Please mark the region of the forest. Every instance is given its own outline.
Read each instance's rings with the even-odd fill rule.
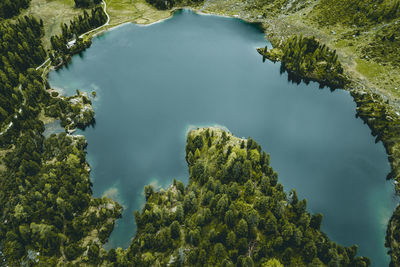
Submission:
[[[53,91],[52,96],[44,109],[44,113],[46,116],[61,120],[61,126],[64,127],[67,132],[72,132],[78,128],[83,129],[90,125],[94,124],[95,121],[94,116],[94,112],[92,107],[92,103],[88,95],[77,90],[77,94],[72,96],[67,97],[61,96],[57,92]]]
[[[13,152],[7,154],[4,159],[7,169],[1,181],[2,192],[1,197],[2,219],[5,223],[1,225],[0,236],[2,251],[9,265],[13,266],[28,262],[33,263],[40,258],[41,263],[48,266],[54,266],[60,261],[73,261],[85,251],[87,246],[91,249],[98,250],[106,241],[113,228],[113,223],[116,218],[120,217],[121,207],[110,199],[91,199],[91,184],[85,158],[85,152],[86,142],[83,137],[75,136],[68,136],[64,133],[57,135],[53,135],[46,139],[31,130],[20,137]],[[79,259],[83,262],[97,262],[97,257],[89,255],[87,259]],[[95,233],[100,237],[98,241],[86,237]],[[29,258],[29,251],[35,251],[39,257]]]
[[[306,37],[294,35],[283,42],[281,46],[270,50],[268,50],[267,46],[263,49],[258,49],[259,53],[263,55],[264,60],[267,58],[273,61],[282,61],[281,71],[289,71],[289,79],[298,83],[302,80],[307,82],[310,80],[318,81],[322,87],[326,85],[333,89],[338,88],[344,88],[344,87],[348,81],[343,72],[343,69],[336,53],[323,44],[321,44],[313,37]]]
[[[41,41],[43,34],[43,23],[32,17],[18,18],[14,23],[6,21],[0,23],[1,52],[0,73],[0,101],[1,127],[0,142],[2,149],[2,157],[0,165],[0,266],[32,266],[40,262],[44,266],[54,266],[63,262],[71,262],[75,260],[83,263],[95,265],[98,260],[97,254],[104,250],[102,246],[106,241],[113,228],[115,220],[121,216],[122,207],[110,199],[105,198],[97,199],[92,197],[89,175],[90,169],[86,162],[86,140],[80,136],[70,136],[64,133],[43,138],[44,124],[38,118],[45,108],[58,105],[54,113],[47,115],[59,118],[73,117],[82,112],[84,105],[90,105],[90,101],[86,96],[78,94],[83,106],[74,104],[70,99],[61,98],[56,94],[49,94],[47,81],[34,68],[42,63],[46,57]],[[89,114],[89,118],[71,120],[84,128],[93,118],[93,114]]]
[[[252,139],[239,139],[224,131],[216,128],[200,128],[189,133],[187,138],[186,155],[190,176],[188,186],[175,180],[169,189],[157,191],[150,185],[145,187],[144,192],[147,201],[142,211],[135,212],[135,220],[138,227],[137,234],[124,257],[109,256],[107,262],[117,261],[115,266],[122,266],[130,261],[135,266],[163,266],[169,263],[173,266],[350,266],[369,266],[370,262],[368,258],[356,256],[358,246],[344,247],[333,242],[320,230],[322,219],[322,214],[310,214],[307,210],[307,201],[298,199],[296,191],[292,190],[287,195],[278,181],[278,174],[269,166],[270,156],[261,150],[260,146]]]
[[[92,9],[90,14],[85,10],[83,11],[83,15],[84,16],[80,15],[72,20],[69,25],[65,24],[61,24],[61,28],[62,32],[59,36],[52,36],[50,40],[53,50],[50,54],[50,58],[52,62],[52,64],[59,67],[61,65],[67,63],[72,55],[80,52],[84,50],[91,45],[91,40],[85,40],[78,37],[82,34],[86,32],[96,28],[102,25],[107,21],[107,17],[102,7],[97,7]],[[66,45],[71,41],[74,43],[70,46]]]
[[[89,97],[81,94],[67,98],[48,92],[48,83],[35,68],[47,58],[41,41],[44,32],[41,18],[21,16],[12,20],[7,20],[29,6],[30,0],[5,0],[0,2],[0,36],[0,145],[2,149],[0,167],[0,266],[53,266],[57,265],[74,266],[80,265],[91,266],[146,266],[169,263],[173,266],[191,265],[258,266],[369,266],[369,258],[357,257],[357,246],[344,247],[331,241],[321,230],[322,214],[309,214],[306,200],[299,200],[295,190],[285,193],[276,173],[269,165],[269,157],[253,139],[242,140],[218,129],[199,129],[190,133],[187,140],[186,155],[190,176],[188,186],[175,180],[169,189],[157,191],[150,185],[144,188],[146,203],[143,209],[134,213],[138,228],[137,235],[127,250],[119,248],[106,251],[103,247],[114,226],[115,220],[121,216],[122,206],[108,198],[93,198],[89,175],[90,169],[86,161],[86,142],[83,137],[64,134],[43,137],[44,123],[37,118],[42,115],[59,119],[67,130],[86,126],[93,122],[93,112],[82,113],[91,103]],[[321,44],[315,38],[292,36],[274,50],[261,50],[264,56],[284,62],[284,70],[324,83],[333,81],[332,88],[343,87],[347,82],[336,52]],[[309,18],[323,27],[339,24],[348,27],[355,25],[354,34],[360,29],[371,27],[378,23],[396,20],[400,16],[399,1],[382,0],[374,1],[346,1],[320,0],[313,9]],[[399,178],[399,119],[387,103],[378,95],[352,91],[357,104],[357,113],[372,129],[378,141],[383,139],[393,170],[389,177]],[[68,62],[68,57],[90,46],[90,40],[80,40],[79,35],[104,24],[107,18],[101,6],[85,12],[68,23],[61,25],[62,34],[51,37],[52,51],[48,54],[55,66]],[[399,24],[392,23],[379,28],[374,34],[373,40],[361,49],[364,54],[381,63],[399,66]],[[400,261],[400,209],[398,206],[387,228],[386,245],[392,258],[392,264]],[[286,13],[289,0],[275,1],[254,1],[254,7],[261,13]],[[197,4],[203,1],[145,0],[158,9],[167,9],[187,4]],[[101,1],[75,0],[75,6],[81,8],[91,7]],[[68,42],[76,39],[75,45],[67,47]],[[302,8],[301,3],[288,9]],[[395,189],[400,192],[398,182]]]
[[[3,132],[0,136],[0,143],[3,147],[6,144],[14,143],[15,137],[22,126],[20,121],[16,117],[29,120],[30,116],[38,111],[36,103],[43,95],[42,89],[43,85],[43,80],[37,72],[32,68],[44,62],[46,54],[42,46],[40,39],[43,33],[41,22],[32,17],[25,17],[13,23],[6,22],[0,23],[0,54],[2,59],[0,63],[0,128]]]
[[[0,1],[0,18],[6,18],[4,19],[10,18],[18,14],[19,14],[21,9],[25,9],[28,7],[31,0],[4,0]]]

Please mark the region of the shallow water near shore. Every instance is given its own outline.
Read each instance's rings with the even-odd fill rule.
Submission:
[[[259,28],[237,19],[198,15],[190,11],[184,10],[176,13],[171,19],[145,27],[132,24],[125,25],[95,38],[91,47],[80,56],[74,56],[69,67],[49,73],[49,82],[54,87],[63,88],[68,95],[75,94],[75,89],[88,92],[95,90],[97,94],[93,101],[96,114],[96,124],[82,132],[88,140],[88,160],[92,169],[91,176],[95,196],[108,195],[124,206],[123,218],[118,221],[106,247],[127,247],[136,230],[132,211],[142,208],[144,203],[143,188],[148,183],[165,188],[176,178],[188,182],[188,169],[185,160],[186,133],[189,128],[211,125],[221,125],[240,137],[253,137],[271,157],[271,165],[279,174],[279,179],[287,192],[294,187],[300,198],[307,198],[309,212],[321,212],[324,216],[322,228],[332,240],[347,246],[359,244],[359,255],[370,257],[374,266],[387,266],[390,260],[384,247],[386,225],[394,209],[396,201],[392,182],[385,179],[389,166],[383,145],[375,142],[367,125],[355,117],[355,104],[347,91],[322,89],[315,83],[297,85],[288,82],[286,73],[280,74],[280,63],[264,62],[255,49],[266,45],[264,34]]]

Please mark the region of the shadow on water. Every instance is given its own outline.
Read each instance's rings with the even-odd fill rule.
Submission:
[[[280,73],[281,75],[285,73],[287,74],[287,80],[292,83],[298,85],[299,85],[303,82],[307,85],[309,85],[313,80],[309,78],[298,75],[294,72],[287,69],[284,63],[281,63],[280,68]],[[329,84],[323,82],[319,82],[318,85],[319,85],[319,89],[329,88],[332,93],[334,91],[339,88],[336,88],[329,86]]]
[[[385,266],[389,262],[384,243],[387,222],[394,208],[393,186],[384,179],[389,167],[383,145],[375,143],[367,126],[354,117],[355,104],[347,91],[318,90],[319,85],[314,82],[298,79],[271,62],[262,63],[256,49],[266,43],[262,29],[236,19],[198,15],[184,9],[164,22],[145,27],[129,24],[94,39],[92,47],[85,52],[83,57],[74,57],[69,68],[50,73],[49,80],[52,86],[65,89],[66,94],[74,94],[76,88],[97,91],[96,99],[93,103],[96,114],[96,124],[82,132],[88,141],[87,159],[92,169],[91,175],[94,197],[109,196],[124,205],[123,219],[119,219],[106,247],[127,247],[135,233],[134,210],[141,209],[144,202],[143,187],[151,182],[166,187],[176,178],[187,182],[188,170],[185,160],[185,133],[190,126],[223,125],[238,137],[250,136],[259,143],[266,152],[271,154],[271,165],[279,174],[279,180],[288,191],[294,187],[301,198],[307,198],[308,211],[324,213],[323,229],[331,239],[346,246],[359,244],[359,254],[371,257],[374,266]]]

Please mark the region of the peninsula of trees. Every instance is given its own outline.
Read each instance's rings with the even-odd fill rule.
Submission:
[[[49,57],[53,66],[68,63],[70,56],[81,51],[90,45],[90,38],[80,39],[79,35],[105,24],[107,17],[97,0],[76,0],[72,3],[82,14],[61,26],[61,34],[52,36],[50,50],[43,49],[44,23],[40,17],[20,15],[30,5],[30,0],[2,0],[0,6],[0,266],[80,266],[144,266],[169,264],[173,266],[191,265],[256,266],[369,266],[369,259],[357,256],[357,246],[345,247],[333,242],[320,230],[322,215],[309,213],[306,208],[306,201],[298,199],[294,189],[287,195],[269,164],[269,158],[252,139],[241,140],[219,129],[198,129],[189,133],[186,148],[190,177],[188,186],[176,180],[168,189],[157,192],[150,185],[144,189],[147,202],[142,211],[134,212],[139,231],[127,251],[120,248],[106,251],[103,247],[113,228],[115,220],[121,216],[122,207],[109,198],[93,198],[89,176],[90,168],[86,162],[84,138],[63,133],[45,138],[43,117],[59,118],[68,132],[77,127],[83,128],[94,121],[90,98],[78,91],[76,96],[65,98],[51,91],[46,80],[36,68]],[[291,77],[315,80],[334,87],[349,88],[357,104],[357,114],[371,127],[373,135],[384,142],[392,168],[388,178],[397,179],[396,192],[400,193],[400,118],[387,99],[345,78],[346,67],[335,47],[348,46],[357,57],[361,71],[381,79],[386,86],[396,84],[400,59],[400,12],[399,1],[385,0],[372,1],[364,0],[320,0],[310,5],[307,0],[232,1],[219,6],[217,1],[207,1],[217,12],[239,10],[263,21],[263,27],[270,29],[274,50],[260,50],[266,57],[283,62],[283,69],[300,75]],[[400,205],[394,213],[387,228],[386,245],[392,258],[392,266],[400,266]],[[191,5],[198,6],[203,0],[145,0],[158,9],[168,9]],[[331,49],[324,44],[329,40],[297,35],[307,27],[330,33],[329,37],[338,36]],[[286,17],[294,14],[301,23],[291,28],[284,23]],[[383,76],[369,70],[369,66],[393,71]]]
[[[282,61],[281,70],[289,72],[289,79],[299,83],[303,80],[307,82],[311,80],[319,82],[321,87],[328,86],[333,89],[338,88],[343,88],[348,82],[343,73],[343,69],[339,61],[336,52],[321,44],[313,37],[299,37],[295,35],[281,43],[280,47],[276,47],[270,50],[267,47],[258,49],[259,53],[263,55],[264,59],[267,58],[273,61]]]
[[[135,212],[135,218],[138,228],[137,234],[127,252],[126,262],[133,262],[135,266],[164,266],[168,264],[175,266],[367,266],[371,263],[364,257],[356,257],[358,246],[344,247],[333,242],[321,231],[322,215],[307,212],[307,200],[299,200],[294,189],[287,195],[278,181],[278,175],[269,165],[270,156],[261,150],[260,146],[252,139],[240,139],[218,128],[201,128],[188,133],[186,149],[186,158],[189,166],[190,176],[188,186],[176,180],[168,189],[157,192],[150,186],[145,187],[146,204],[141,212]],[[112,256],[108,260],[121,258]]]

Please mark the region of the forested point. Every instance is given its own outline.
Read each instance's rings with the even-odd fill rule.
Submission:
[[[85,157],[86,142],[83,137],[61,134],[43,138],[44,124],[37,117],[42,114],[61,120],[66,130],[85,127],[94,121],[89,97],[80,93],[69,98],[61,97],[55,91],[49,95],[47,82],[35,68],[47,58],[41,42],[44,33],[42,20],[27,16],[9,20],[29,6],[30,0],[2,0],[0,6],[0,36],[0,143],[2,156],[0,166],[0,266],[54,266],[58,265],[73,266],[146,266],[159,264],[177,266],[207,265],[242,266],[369,266],[369,259],[356,256],[357,246],[345,248],[333,242],[320,230],[322,215],[307,213],[305,200],[298,200],[294,189],[287,195],[269,164],[269,158],[252,139],[242,140],[218,129],[200,129],[189,133],[187,144],[187,160],[190,172],[189,185],[176,181],[167,189],[157,192],[150,186],[145,187],[146,204],[143,210],[135,212],[135,219],[138,226],[137,236],[127,250],[118,249],[107,251],[103,248],[122,209],[116,202],[106,198],[96,199],[92,197],[88,166]],[[358,37],[362,32],[374,31],[373,39],[360,48],[363,54],[384,65],[399,66],[400,23],[394,23],[400,16],[399,1],[384,0],[370,1],[348,1],[320,0],[310,12],[310,20],[323,27],[334,25],[352,28],[346,35]],[[272,50],[259,50],[271,59],[286,61],[283,69],[300,75],[290,75],[297,83],[301,77],[322,82],[334,79],[333,87],[342,87],[342,69],[335,52],[320,44],[313,38],[291,37],[285,45]],[[392,168],[389,178],[400,180],[400,142],[399,137],[400,122],[393,110],[379,95],[362,92],[351,91],[357,103],[357,114],[373,129],[373,135],[384,142]],[[69,26],[62,24],[62,34],[52,37],[52,50],[49,54],[53,65],[58,67],[68,62],[70,56],[83,50],[90,45],[90,39],[83,41],[78,35],[105,24],[107,17],[100,6],[72,20]],[[271,14],[283,14],[304,8],[305,1],[256,1],[250,7],[264,16]],[[386,242],[394,266],[400,262],[400,205],[391,218],[387,229]],[[167,9],[183,5],[198,4],[203,1],[145,0],[158,9]],[[100,0],[74,0],[76,8],[85,8],[100,4]],[[400,183],[395,183],[396,191],[400,193]]]
[[[91,45],[91,40],[85,40],[78,37],[82,34],[98,27],[102,26],[107,20],[107,16],[104,11],[102,7],[98,6],[91,10],[90,14],[85,10],[82,15],[77,16],[70,22],[69,26],[66,24],[61,24],[61,28],[62,32],[59,36],[52,36],[50,40],[53,50],[49,55],[53,65],[57,67],[57,68],[69,62],[71,58],[71,56],[84,50]]]
[[[343,88],[349,82],[343,73],[343,69],[336,53],[323,44],[321,44],[313,37],[305,37],[296,35],[287,39],[278,47],[268,50],[267,46],[263,49],[258,49],[259,53],[263,55],[263,59],[267,58],[273,61],[281,61],[282,63],[281,71],[289,71],[289,79],[299,84],[302,79],[306,82],[313,80],[319,82],[321,86],[328,86],[333,89],[338,88]]]
[[[263,55],[264,60],[267,58],[273,61],[282,61],[281,71],[288,71],[288,79],[297,83],[312,80],[319,82],[321,86],[328,86],[332,89],[346,87],[352,89],[355,84],[350,84],[350,82],[344,74],[336,52],[321,44],[313,37],[301,37],[293,36],[284,42],[279,46],[270,50],[266,47],[257,50]],[[351,90],[351,94],[354,100],[357,104],[356,116],[361,118],[368,125],[371,130],[371,134],[376,137],[375,142],[382,141],[388,155],[388,159],[391,166],[391,170],[386,179],[394,179],[395,192],[400,193],[400,119],[398,114],[383,97],[375,93],[370,93],[363,90]],[[378,40],[371,46],[377,49],[365,48],[370,55],[374,55],[381,62],[387,62],[394,65],[399,64],[397,58],[399,54],[394,53],[400,48],[397,44],[399,40],[396,35],[392,30],[399,27],[396,23],[382,27],[376,34],[382,40]],[[397,207],[390,221],[387,229],[385,246],[389,248],[389,254],[392,260],[391,264],[395,264],[400,258],[400,206]],[[380,33],[388,30],[386,34],[379,35]]]
[[[1,1],[0,2],[0,18],[6,18],[4,19],[10,18],[20,13],[20,10],[28,8],[29,5],[31,0],[3,0]]]
[[[147,202],[141,212],[135,211],[135,220],[138,227],[137,234],[126,254],[116,256],[116,251],[110,250],[107,262],[116,262],[118,266],[131,263],[135,266],[237,266],[369,266],[370,260],[364,257],[356,257],[358,246],[344,247],[333,242],[321,231],[322,215],[308,213],[306,200],[299,200],[294,189],[288,195],[284,192],[282,184],[278,183],[278,175],[269,165],[270,158],[253,139],[239,139],[224,131],[216,128],[202,128],[190,132],[187,137],[186,156],[190,174],[189,182],[186,187],[182,182],[174,180],[173,184],[166,190],[157,191],[150,185],[145,187],[144,192]]]
[[[94,118],[95,116],[91,101],[89,97],[86,93],[77,90],[77,94],[69,97],[60,96],[58,92],[54,91],[51,93],[51,97],[47,106],[44,110],[44,114],[49,117],[61,120],[61,126],[65,128],[66,132],[70,133],[74,132],[77,128],[84,129],[89,125],[94,124],[95,120]]]

